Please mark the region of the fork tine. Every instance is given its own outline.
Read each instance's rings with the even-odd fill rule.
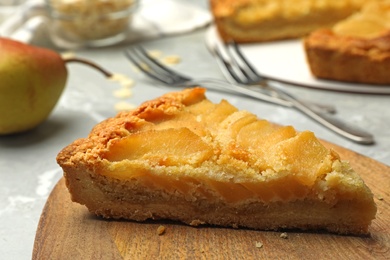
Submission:
[[[152,70],[149,69],[144,66],[147,65],[139,56],[139,55],[135,49],[134,48],[130,51],[131,50],[126,50],[125,52],[125,56],[140,70],[148,76],[156,80],[165,84],[169,84],[171,83],[167,77],[157,74]]]
[[[243,54],[241,50],[236,42],[229,42],[228,45],[229,46],[235,51],[235,53],[239,58],[241,62],[245,65],[245,70],[242,65],[239,64],[241,70],[245,71],[247,75],[250,78],[255,82],[260,82],[266,80],[264,77],[262,77],[252,65]],[[247,73],[248,71],[251,73]]]
[[[185,79],[186,81],[190,80],[190,78],[171,69],[161,63],[157,60],[150,56],[145,49],[140,46],[136,46],[135,48],[140,52],[138,53],[142,53],[143,57],[144,57],[153,64],[166,73],[173,77],[184,81]]]
[[[179,82],[184,82],[189,80],[189,78],[174,71],[168,68],[153,58],[148,54],[146,50],[139,46],[135,46],[125,51],[126,56],[134,65],[148,76],[167,85],[173,85]]]
[[[255,83],[259,83],[260,84],[266,80],[258,74],[253,67],[249,63],[245,58],[238,48],[238,45],[233,42],[229,42],[229,43],[217,45],[213,48],[217,58],[218,64],[222,70],[226,78],[228,78],[231,83],[238,83],[243,85],[247,85]],[[224,52],[222,53],[221,48]],[[222,54],[225,53],[225,56]]]
[[[328,116],[325,114],[317,112],[311,107],[306,105],[306,104],[288,92],[276,86],[267,85],[268,88],[270,88],[282,97],[291,102],[292,104],[297,110],[331,130],[349,139],[359,143],[365,143],[370,144],[374,142],[373,136],[371,134],[361,130],[353,126],[348,125],[346,122],[342,121],[337,118]],[[244,56],[236,44],[231,43],[230,45],[245,66],[247,70],[253,72],[255,76],[260,76],[256,71],[250,64],[250,63]],[[263,83],[267,83],[266,79],[263,78]]]
[[[224,75],[231,83],[236,83],[243,84],[245,83],[235,70],[232,65],[231,61],[228,61],[223,55],[219,48],[223,48],[221,47],[215,46],[213,50],[217,58],[216,60]],[[229,53],[226,50],[226,52],[229,56],[229,58],[231,58]]]
[[[248,84],[257,83],[263,81],[263,78],[259,77],[257,73],[253,71],[253,68],[250,68],[246,65],[249,63],[245,60],[243,60],[243,55],[239,51],[239,49],[237,52],[237,45],[234,45],[234,42],[229,42],[224,46],[231,60],[231,62],[238,71],[239,71],[242,76],[242,83],[244,84]]]

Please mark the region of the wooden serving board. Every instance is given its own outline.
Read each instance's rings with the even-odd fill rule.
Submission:
[[[343,159],[348,160],[365,181],[374,194],[378,209],[377,217],[373,222],[370,229],[370,236],[361,237],[357,236],[343,236],[326,233],[287,232],[288,238],[280,238],[281,232],[270,232],[242,229],[237,229],[213,227],[192,227],[178,223],[168,222],[151,222],[140,223],[129,221],[123,221],[105,220],[91,215],[85,207],[71,201],[63,179],[57,184],[48,199],[41,216],[36,235],[32,259],[318,259],[390,259],[390,167],[341,147],[326,143],[330,147],[337,151]],[[157,235],[157,229],[161,225],[166,228],[164,235]]]

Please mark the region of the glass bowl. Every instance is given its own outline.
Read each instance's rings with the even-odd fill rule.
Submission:
[[[50,27],[50,35],[54,43],[58,46],[64,48],[97,47],[112,45],[123,41],[126,37],[134,13],[137,9],[138,5],[138,0],[46,0],[51,20]]]

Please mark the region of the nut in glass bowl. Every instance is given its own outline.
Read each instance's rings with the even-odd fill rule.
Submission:
[[[120,42],[126,38],[126,34],[133,15],[138,5],[138,0],[46,0],[51,19],[50,34],[53,41],[57,46],[64,48],[98,47],[110,45]]]

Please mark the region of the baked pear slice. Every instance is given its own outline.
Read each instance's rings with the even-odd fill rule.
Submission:
[[[57,156],[57,161],[62,168],[72,200],[86,206],[90,212],[105,218],[124,219],[143,221],[149,219],[167,219],[180,221],[194,226],[202,224],[250,228],[264,230],[295,229],[316,231],[321,230],[342,234],[368,234],[370,222],[375,218],[376,208],[371,191],[347,162],[340,160],[337,153],[324,147],[311,131],[298,132],[291,126],[279,126],[258,118],[248,111],[241,111],[224,100],[216,105],[207,99],[203,88],[193,88],[177,92],[169,93],[141,105],[133,111],[123,112],[96,125],[87,138],[79,139],[63,149]]]

